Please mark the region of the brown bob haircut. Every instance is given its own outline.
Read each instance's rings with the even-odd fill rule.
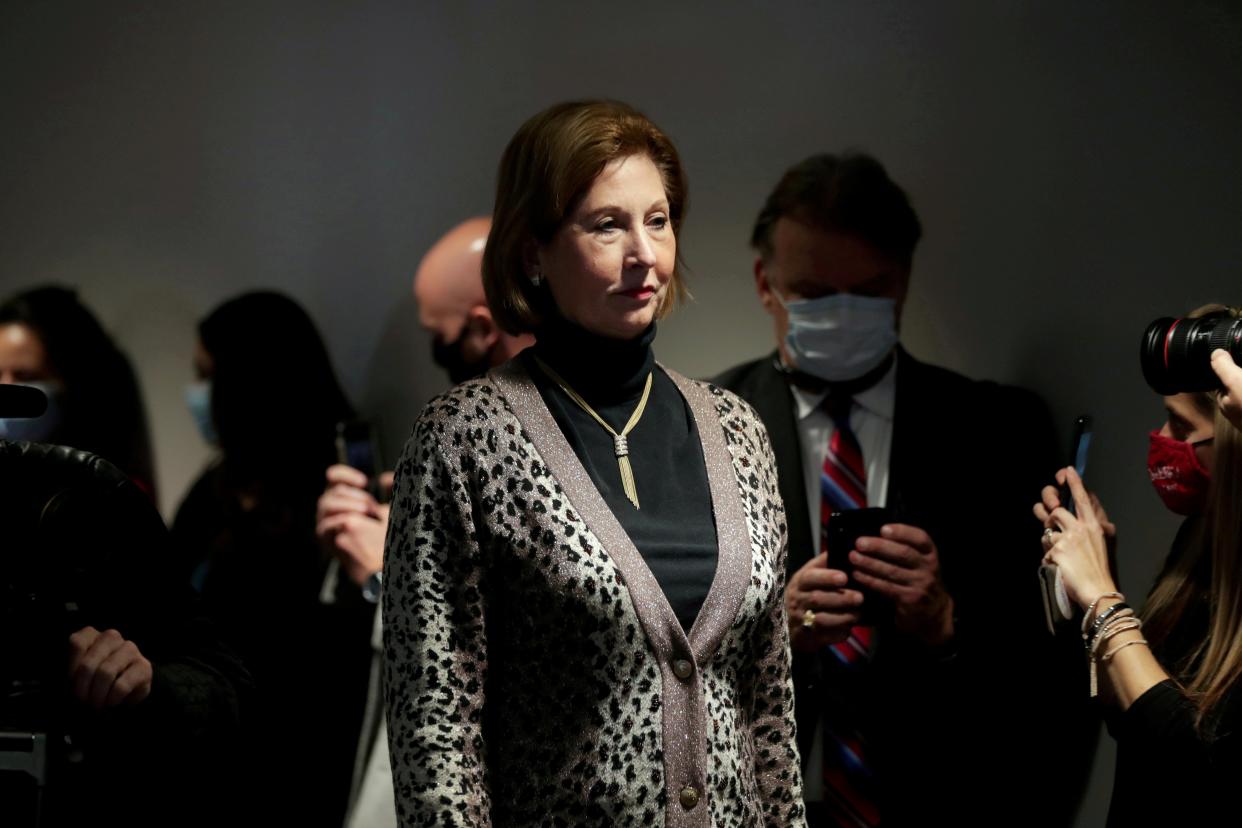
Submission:
[[[669,138],[649,119],[629,105],[617,101],[599,100],[559,103],[535,115],[520,127],[505,149],[500,162],[492,226],[483,256],[482,273],[488,305],[501,328],[513,335],[536,331],[545,319],[557,313],[547,286],[535,287],[528,278],[527,263],[531,241],[542,245],[550,242],[608,163],[637,154],[649,157],[661,174],[675,236],[686,211],[687,183],[678,153]],[[657,317],[662,318],[687,295],[680,267],[676,267]]]

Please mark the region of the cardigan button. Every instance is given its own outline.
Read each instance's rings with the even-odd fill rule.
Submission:
[[[680,802],[684,809],[691,810],[698,804],[700,797],[699,793],[695,787],[687,786],[681,790],[679,798]]]
[[[676,677],[684,681],[690,678],[693,672],[693,665],[689,660],[683,659],[676,659],[673,664],[673,671]]]

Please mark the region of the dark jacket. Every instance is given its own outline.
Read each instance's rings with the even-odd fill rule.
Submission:
[[[1080,798],[1096,740],[1086,704],[1086,688],[1078,686],[1078,649],[1073,641],[1056,643],[1045,630],[1037,577],[1040,529],[1030,510],[1056,467],[1055,439],[1046,406],[1029,391],[968,378],[918,361],[899,349],[887,503],[899,521],[922,527],[936,543],[944,581],[955,602],[956,639],[948,650],[933,653],[914,640],[884,629],[870,670],[864,728],[883,789],[884,824],[996,824],[997,814],[1022,812],[1041,825],[1068,824]],[[817,553],[818,538],[811,538],[803,468],[792,392],[773,355],[729,369],[714,381],[751,403],[767,427],[778,465],[790,536],[787,579]],[[820,722],[821,654],[793,654],[799,747],[805,763]],[[1045,769],[1041,783],[1018,767]]]

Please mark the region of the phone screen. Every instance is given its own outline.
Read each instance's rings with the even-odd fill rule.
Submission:
[[[1085,481],[1088,462],[1089,450],[1093,433],[1093,421],[1090,415],[1082,415],[1075,420],[1069,460],[1069,465],[1073,467],[1081,479]],[[1075,510],[1072,496],[1067,485],[1062,485],[1059,490],[1059,498],[1063,506],[1073,514]]]

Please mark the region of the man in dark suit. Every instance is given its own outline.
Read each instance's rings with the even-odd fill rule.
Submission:
[[[1030,506],[1056,467],[1055,439],[1045,405],[1031,392],[970,379],[912,358],[898,343],[899,324],[921,226],[905,194],[875,160],[863,155],[816,155],[790,169],[767,200],[753,230],[754,276],[760,300],[775,322],[777,352],[729,370],[715,380],[752,403],[768,429],[780,473],[789,537],[786,601],[794,658],[798,731],[811,825],[1005,825],[1019,812],[1032,825],[1068,824],[1080,797],[1096,739],[1073,673],[1076,645],[1068,651],[1044,631],[1036,574],[1042,553]],[[833,513],[863,506],[886,507],[890,516],[879,537],[861,537],[845,555],[854,573],[847,579],[842,558],[828,565],[824,539]]]

